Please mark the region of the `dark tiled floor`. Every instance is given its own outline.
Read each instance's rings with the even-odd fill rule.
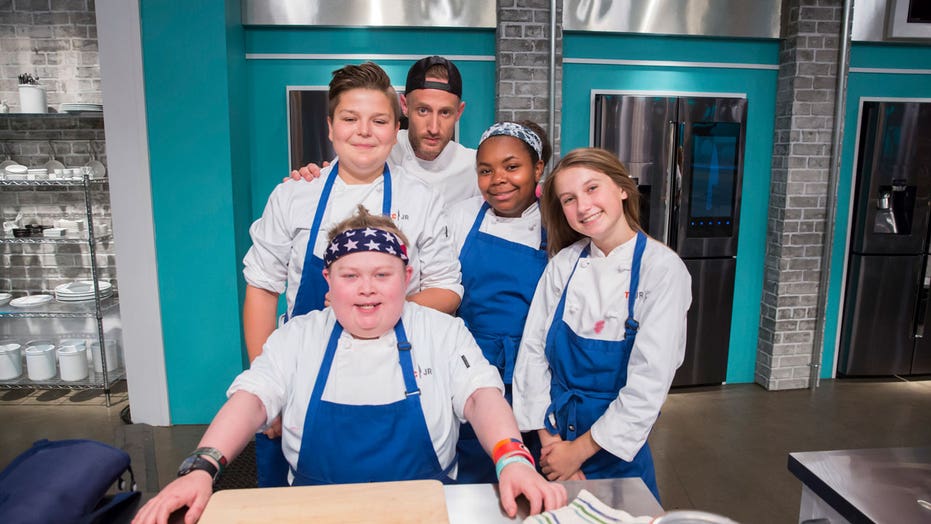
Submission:
[[[931,445],[931,380],[888,380],[825,381],[817,391],[806,390],[770,392],[751,384],[673,390],[650,438],[665,509],[695,508],[722,514],[741,522],[759,524],[797,522],[801,486],[786,468],[788,452],[839,449]],[[113,407],[104,407],[100,396],[88,391],[67,395],[37,392],[17,397],[8,392],[0,398],[0,468],[38,438],[91,438],[115,444],[130,452],[140,489],[153,491],[173,479],[178,463],[197,443],[205,426],[180,426],[157,428],[144,425],[124,425],[119,414],[126,405],[125,395],[115,394]]]

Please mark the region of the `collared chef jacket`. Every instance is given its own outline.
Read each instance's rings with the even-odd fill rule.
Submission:
[[[411,302],[406,302],[402,314],[403,325],[412,348],[411,354],[425,419],[440,465],[445,469],[454,459],[460,423],[465,421],[463,410],[467,400],[478,388],[493,387],[503,392],[504,388],[497,370],[487,362],[461,320]],[[264,345],[262,354],[253,361],[250,368],[239,375],[227,391],[228,397],[237,391],[246,391],[258,397],[266,409],[266,424],[282,413],[282,446],[285,457],[293,468],[297,463],[307,408],[329,337],[336,320],[331,307],[296,317],[275,331]],[[405,391],[394,331],[373,340],[356,340],[347,332],[342,332],[322,400],[345,404],[387,404],[403,399]]]
[[[309,234],[326,178],[332,167],[325,167],[320,178],[311,182],[289,181],[279,184],[271,193],[262,216],[249,227],[253,244],[245,256],[243,273],[246,281],[251,286],[280,294],[286,292],[287,310],[291,313],[300,283]],[[413,245],[407,247],[413,274],[408,289],[408,295],[429,288],[448,289],[462,296],[460,265],[449,236],[448,225],[441,198],[421,181],[404,173],[403,169],[391,166],[392,194],[391,216]],[[380,177],[370,184],[350,185],[339,179],[335,181],[314,247],[314,254],[322,260],[327,244],[327,232],[336,224],[354,214],[358,204],[363,204],[372,214],[381,214],[385,178]]]
[[[389,155],[388,162],[391,167],[398,166],[402,168],[409,174],[421,180],[440,194],[447,203],[451,205],[474,196],[480,196],[476,180],[476,151],[451,140],[434,160],[424,160],[416,157],[409,139],[409,130],[400,130],[397,136],[397,142]]]
[[[552,258],[538,284],[526,323],[517,359],[513,382],[513,406],[520,430],[527,431],[543,428],[545,413],[550,404],[550,371],[544,351],[546,336],[567,280],[578,260],[577,268],[568,287],[563,321],[579,336],[601,340],[623,340],[627,310],[627,294],[636,236],[605,255],[587,237],[563,249]],[[676,370],[683,361],[686,341],[686,316],[691,300],[691,279],[684,264],[674,251],[649,238],[642,259],[638,296],[634,308],[639,327],[628,366],[627,382],[605,412],[591,427],[592,437],[598,445],[619,458],[630,462],[644,444],[665,400]],[[590,257],[579,260],[580,252],[591,243]]]
[[[506,240],[536,249],[540,249],[541,237],[541,217],[538,203],[534,202],[518,217],[498,217],[490,207],[486,212],[479,231]],[[448,213],[453,242],[457,253],[461,252],[464,244],[478,213],[484,202],[482,196],[470,198],[451,207]],[[494,253],[487,254],[493,258]]]

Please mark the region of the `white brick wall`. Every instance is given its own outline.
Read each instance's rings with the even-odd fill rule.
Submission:
[[[100,80],[94,0],[0,0],[0,99],[6,100],[12,112],[19,112],[18,75],[25,73],[37,74],[47,91],[49,105],[56,111],[62,102],[102,103]]]

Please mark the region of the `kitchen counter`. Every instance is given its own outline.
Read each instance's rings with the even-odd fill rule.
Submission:
[[[202,522],[225,522],[234,514],[236,522],[306,522],[326,515],[333,519],[337,515],[346,522],[363,520],[369,522],[421,522],[435,524],[444,521],[437,515],[447,515],[449,524],[481,523],[486,524],[521,522],[530,512],[526,500],[519,499],[518,517],[510,519],[501,511],[496,484],[472,484],[443,486],[434,480],[350,485],[225,490],[216,492],[210,500]],[[640,478],[636,478],[560,482],[566,487],[569,501],[573,500],[582,489],[586,489],[610,507],[623,510],[634,516],[659,516],[664,511]],[[128,506],[111,522],[128,523],[139,508],[156,493],[145,493],[138,501]],[[169,523],[183,523],[184,510],[173,513]]]
[[[876,523],[894,522],[902,524],[931,522],[931,447],[890,448],[789,453],[788,468],[803,484],[799,522],[827,517],[831,522]]]
[[[465,484],[444,486],[445,496],[450,524],[464,524],[480,522],[486,524],[521,522],[529,513],[529,508],[525,500],[521,499],[517,518],[511,520],[501,510],[498,497],[498,489],[496,484]],[[568,501],[572,501],[582,489],[586,489],[611,508],[624,510],[633,516],[660,516],[664,510],[640,478],[611,479],[561,482],[567,489]]]

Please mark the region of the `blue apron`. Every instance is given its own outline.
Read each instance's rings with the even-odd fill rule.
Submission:
[[[314,255],[314,248],[331,191],[338,174],[338,160],[334,165],[326,181],[317,207],[307,243],[300,283],[293,307],[289,314],[289,318],[324,308],[325,296],[329,289],[327,283],[322,274],[324,267],[324,263],[322,259]],[[383,201],[382,214],[390,217],[391,199],[391,176],[387,162],[384,167]]]
[[[338,160],[333,166],[324,184],[320,199],[317,205],[306,249],[300,283],[293,307],[286,319],[312,311],[323,309],[328,285],[322,274],[324,267],[323,259],[315,256],[313,251],[332,188],[338,176]],[[289,466],[281,449],[281,437],[271,439],[259,432],[256,436],[256,456],[258,487],[276,487],[287,486],[287,474]],[[391,177],[387,162],[384,168],[383,203],[382,214],[390,216],[391,198]]]
[[[628,299],[628,317],[625,323],[625,338],[620,341],[606,341],[578,336],[563,320],[567,290],[578,264],[578,260],[565,286],[546,337],[545,353],[551,372],[551,403],[547,411],[545,422],[547,430],[552,434],[558,433],[562,439],[570,441],[587,432],[604,413],[627,382],[627,369],[639,325],[634,318],[634,306],[638,291],[642,256],[647,242],[646,235],[638,231],[631,269]],[[624,461],[604,450],[599,451],[582,465],[582,470],[588,479],[630,477],[640,477],[659,501],[659,494],[656,482],[654,466],[648,443],[644,444],[631,462]],[[590,245],[584,249],[579,259],[589,256]]]
[[[398,348],[399,360],[405,383],[405,399],[386,405],[354,405],[342,404],[321,400],[343,328],[337,323],[333,328],[306,412],[300,451],[292,485],[311,485],[431,479],[451,483],[448,474],[456,464],[455,459],[445,471],[439,464],[423,413],[419,390],[415,379],[411,351],[401,320],[394,327]]]
[[[506,388],[505,398],[510,402],[513,370],[525,322],[536,286],[547,264],[545,231],[541,231],[541,249],[536,249],[479,231],[489,205],[484,202],[464,243],[459,258],[462,270],[462,281],[465,291],[458,313],[482,350],[486,359],[499,370]],[[457,448],[460,466],[457,478],[459,483],[497,483],[494,464],[479,442],[470,424],[461,424]]]

